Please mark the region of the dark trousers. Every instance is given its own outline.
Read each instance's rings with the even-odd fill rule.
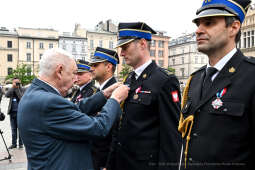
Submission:
[[[17,146],[17,134],[18,130],[17,121],[17,112],[11,112],[10,117],[10,121],[12,132],[12,145]],[[19,136],[19,145],[23,145],[22,141],[20,137],[20,134]]]

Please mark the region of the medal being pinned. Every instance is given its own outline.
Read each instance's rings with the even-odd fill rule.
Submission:
[[[221,99],[224,94],[226,93],[227,89],[228,88],[225,88],[220,91],[221,92],[216,93],[216,97],[217,97],[212,103],[212,107],[215,109],[219,109],[222,105],[223,107],[223,103]]]

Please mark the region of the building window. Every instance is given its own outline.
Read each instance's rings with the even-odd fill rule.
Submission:
[[[184,57],[182,57],[182,64],[184,64]]]
[[[204,61],[204,57],[201,57],[201,62],[203,65]]]
[[[72,52],[76,52],[76,45],[74,43],[72,46]]]
[[[198,64],[198,57],[196,55],[195,60],[195,64]]]
[[[174,66],[175,64],[175,59],[173,57],[172,62]]]
[[[31,47],[31,42],[27,42],[27,48],[30,49]]]
[[[158,41],[158,46],[159,48],[163,48],[164,46],[164,41]]]
[[[82,60],[85,60],[85,57],[82,57]]]
[[[39,48],[42,49],[44,48],[44,46],[42,42],[40,43],[39,44]]]
[[[31,53],[27,53],[26,56],[27,54],[27,61],[30,62],[31,62]]]
[[[163,52],[164,51],[160,50],[158,52],[158,57],[163,57]]]
[[[155,57],[155,50],[150,50],[150,55],[151,57]]]
[[[92,52],[91,51],[90,56],[94,56],[94,52]]]
[[[41,59],[43,55],[44,54],[39,54],[39,58],[41,61]]]
[[[12,41],[7,41],[7,46],[8,48],[12,48]]]
[[[172,51],[172,55],[175,55],[176,53],[176,49],[173,49]]]
[[[243,38],[244,36],[243,40],[244,44],[244,48],[246,48],[246,32],[244,32],[243,36],[244,34]]]
[[[64,43],[62,46],[62,49],[66,50],[66,45]]]
[[[111,41],[109,41],[109,48],[112,49],[113,49],[113,42]]]
[[[53,43],[50,43],[49,45],[49,49],[53,48]]]
[[[8,54],[7,56],[7,60],[8,62],[12,62],[13,60],[12,54]]]
[[[251,47],[254,47],[254,30],[252,30],[251,33]]]
[[[185,69],[184,68],[180,68],[181,76],[182,77],[184,77],[185,74],[184,73]]]
[[[82,49],[82,53],[85,53],[85,46],[83,44],[81,47]]]
[[[248,35],[247,39],[248,43],[247,41],[248,48],[250,48],[250,31],[248,31]]]
[[[152,40],[151,43],[151,47],[155,47],[155,45],[156,41],[154,40]]]
[[[165,66],[164,65],[164,61],[162,60],[158,60],[158,65],[161,67]]]
[[[101,39],[99,42],[99,47],[103,47],[103,41]]]
[[[12,68],[8,67],[7,70],[8,75],[12,74],[13,70]]]
[[[90,40],[90,48],[93,49],[94,49],[94,41],[92,40]]]

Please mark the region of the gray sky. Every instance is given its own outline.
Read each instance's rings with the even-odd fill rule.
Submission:
[[[190,33],[195,31],[195,25],[190,21],[194,18],[196,10],[202,5],[202,0],[130,0],[126,1],[120,0],[45,0],[41,1],[35,0],[1,0],[0,21],[0,26],[10,28],[22,27],[35,28],[52,28],[62,32],[72,32],[74,28],[75,23],[80,23],[82,27],[92,29],[98,22],[107,20],[108,19],[119,22],[132,22],[141,21],[145,22],[154,29],[159,30],[167,31],[167,35],[174,37],[180,36],[184,32]]]

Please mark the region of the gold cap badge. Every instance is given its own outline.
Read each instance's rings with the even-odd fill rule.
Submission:
[[[229,70],[230,73],[234,73],[235,72],[235,68],[233,67],[232,66]]]

